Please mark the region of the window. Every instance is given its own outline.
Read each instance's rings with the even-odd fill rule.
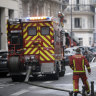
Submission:
[[[9,16],[9,20],[10,19],[14,18],[14,10],[9,9],[8,12]]]
[[[83,38],[79,38],[80,47],[81,46],[83,45]]]
[[[92,43],[92,39],[93,38],[89,37],[89,45],[93,44]]]
[[[80,23],[80,18],[75,18],[74,20],[75,28],[81,28],[80,24],[81,22]]]
[[[43,26],[45,27],[41,27],[41,34],[44,35],[49,35],[50,33],[50,28],[47,26]]]
[[[29,36],[33,36],[37,35],[37,28],[35,27],[28,27],[28,34]]]
[[[77,2],[75,3],[79,4],[79,0],[77,0]]]

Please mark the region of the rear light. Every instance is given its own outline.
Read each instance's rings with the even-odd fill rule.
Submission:
[[[54,40],[51,40],[51,44],[54,44]]]
[[[10,43],[10,41],[8,41],[8,46]]]

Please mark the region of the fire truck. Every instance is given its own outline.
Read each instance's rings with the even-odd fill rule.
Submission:
[[[15,81],[24,81],[26,73],[28,66],[31,66],[31,75],[35,77],[36,77],[41,74],[42,75],[50,76],[49,75],[54,77],[54,79],[58,80],[59,76],[64,76],[65,72],[64,53],[63,40],[62,33],[62,29],[60,25],[51,17],[26,17],[28,18],[20,19],[8,20],[7,25],[7,29],[8,47],[8,66],[12,80]]]

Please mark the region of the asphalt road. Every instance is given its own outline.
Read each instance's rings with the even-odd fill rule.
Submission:
[[[43,88],[36,86],[31,85],[21,82],[23,83],[19,82],[12,82],[11,78],[9,77],[3,77],[5,78],[0,78],[0,96],[69,96],[69,93],[61,91],[49,89]],[[64,77],[60,77],[59,80],[52,80],[52,78],[46,77],[48,78],[42,77],[40,77],[36,79],[32,78],[30,79],[32,83],[41,85],[46,86],[57,88],[62,89],[69,90],[73,90],[72,75],[72,71],[68,65],[66,68],[66,72]],[[87,72],[88,79],[89,82],[94,81],[94,85],[95,83],[94,87],[96,92],[96,63],[90,63],[92,71],[91,76],[90,74],[89,76]],[[82,84],[83,85],[80,79],[79,89],[81,92],[82,88]],[[80,96],[82,95],[77,95]]]

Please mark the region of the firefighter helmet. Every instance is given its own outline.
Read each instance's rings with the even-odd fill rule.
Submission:
[[[78,53],[82,52],[81,51],[80,48],[77,48],[76,51]]]

